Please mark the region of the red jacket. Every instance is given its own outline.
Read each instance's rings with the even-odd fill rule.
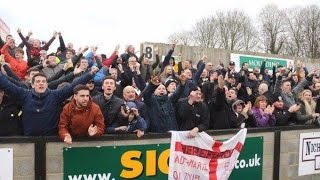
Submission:
[[[114,51],[109,58],[106,59],[103,63],[105,66],[110,67],[111,64],[112,66],[113,61],[117,54],[117,51]]]
[[[10,64],[11,69],[16,73],[19,78],[24,79],[28,69],[27,61],[23,60],[20,60],[16,59],[9,54],[9,48],[7,44],[5,44],[1,49],[1,54],[3,54],[6,62]]]
[[[71,137],[89,136],[88,132],[88,128],[89,128],[91,124],[96,125],[98,129],[98,131],[94,136],[94,137],[98,137],[102,135],[103,134],[105,129],[104,118],[99,106],[90,100],[87,107],[81,108],[77,107],[75,100],[73,99],[72,101],[65,105],[61,114],[60,113],[59,132],[59,136],[63,141],[67,133],[71,135]]]

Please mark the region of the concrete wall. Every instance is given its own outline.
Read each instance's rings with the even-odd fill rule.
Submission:
[[[16,144],[0,144],[0,148],[13,148],[13,174],[14,180],[33,180],[35,179],[34,168],[34,144],[32,143],[18,143]]]
[[[231,53],[250,55],[269,57],[280,58],[290,59],[303,61],[309,69],[316,67],[320,67],[320,59],[301,58],[297,57],[278,55],[263,53],[244,51],[232,51],[223,49],[211,48],[205,48],[194,46],[185,46],[177,45],[176,47],[173,55],[178,55],[179,52],[182,52],[182,59],[185,60],[192,60],[194,61],[193,65],[196,65],[196,63],[203,55],[207,55],[210,62],[212,62],[216,65],[217,65],[219,61],[223,62],[226,66],[228,61],[229,63]],[[158,43],[149,42],[145,42],[143,43],[142,43],[140,48],[140,52],[143,52],[142,47],[143,44],[150,44],[156,46],[158,46],[159,50],[159,55],[166,55],[170,48],[170,44]]]
[[[313,132],[319,132],[319,129],[309,129],[305,130],[301,130],[281,131],[280,165],[280,180],[320,180],[320,174],[303,176],[298,176],[298,166],[300,133]],[[34,143],[1,143],[0,148],[13,148],[13,159],[14,167],[13,172],[14,176],[14,180],[35,180],[34,163],[35,165],[34,158],[35,158],[34,151]],[[63,179],[63,147],[69,147],[61,142],[48,142],[46,145],[46,164],[47,180],[59,180]],[[247,137],[258,137],[263,136],[264,140],[263,145],[263,180],[269,180],[273,179],[273,169],[274,147],[274,132],[253,133],[249,133]],[[127,140],[90,141],[74,142],[72,147],[81,147],[104,146],[117,146],[143,144],[152,144],[157,143],[162,144],[170,142],[170,138],[159,138],[155,139]],[[235,134],[229,134],[227,135],[212,136],[216,139],[228,139]],[[215,132],[211,132],[210,134],[215,134]]]
[[[300,133],[315,132],[319,132],[319,129],[314,129],[310,130],[303,130],[289,131],[285,131],[281,132],[281,148],[280,153],[281,151],[280,158],[280,179],[283,180],[319,180],[320,178],[320,174],[313,175],[299,176],[298,177],[299,157],[299,156]]]

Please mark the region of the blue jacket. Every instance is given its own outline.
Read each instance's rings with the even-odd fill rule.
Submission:
[[[81,84],[85,84],[93,77],[88,73],[74,80],[71,84],[67,85],[63,88],[58,90],[54,90],[48,89],[42,94],[36,93],[33,88],[29,90],[24,88],[19,87],[10,82],[5,76],[0,73],[0,88],[4,90],[8,94],[12,97],[19,101],[22,106],[23,116],[22,118],[24,134],[27,135],[37,136],[38,135],[57,135],[57,129],[58,121],[61,109],[61,104],[68,98],[73,94],[73,89],[76,85]]]
[[[114,122],[111,126],[106,128],[107,133],[118,133],[114,129],[120,126],[127,126],[128,128],[127,132],[129,133],[133,133],[134,131],[138,129],[144,131],[146,131],[147,127],[147,123],[145,122],[144,117],[143,119],[140,115],[136,117],[130,122],[129,123],[127,119],[126,118],[126,122],[121,123],[117,122]]]
[[[95,74],[94,78],[94,82],[99,84],[103,84],[102,83],[103,78],[109,74],[109,69],[105,67],[103,67]]]
[[[95,63],[95,61],[93,59],[95,58],[93,52],[90,51],[85,57],[88,61],[88,68],[91,68]]]

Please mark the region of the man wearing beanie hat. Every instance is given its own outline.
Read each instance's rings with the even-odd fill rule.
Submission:
[[[291,108],[286,108],[284,105],[283,99],[280,92],[276,92],[273,96],[272,98],[272,102],[275,109],[274,108],[273,114],[275,115],[276,121],[276,126],[286,126],[290,124],[294,124],[296,121],[296,115],[295,113],[300,110],[300,105],[295,104],[291,106],[289,107]]]
[[[189,138],[193,138],[197,136],[198,132],[200,132],[208,129],[209,127],[209,115],[208,108],[206,104],[202,102],[201,92],[200,88],[196,86],[191,86],[189,92],[189,96],[186,98],[180,99],[177,105],[176,116],[179,130],[183,131],[190,130],[189,134],[188,135]]]
[[[168,92],[168,96],[171,96],[175,91],[178,84],[178,81],[172,78],[169,79],[168,78],[165,82],[165,85],[166,89]]]

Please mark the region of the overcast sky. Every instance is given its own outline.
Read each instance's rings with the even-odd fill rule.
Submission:
[[[167,43],[168,36],[172,33],[183,29],[187,30],[191,28],[195,22],[203,17],[213,14],[218,10],[228,10],[237,9],[244,10],[253,20],[257,15],[263,6],[270,3],[274,3],[280,8],[289,8],[297,6],[306,6],[310,4],[320,4],[320,0],[217,0],[197,0],[193,1],[179,0],[115,0],[111,1],[95,0],[86,1],[82,0],[62,0],[48,1],[28,0],[24,1],[18,0],[1,0],[0,11],[0,18],[11,28],[11,33],[17,38],[16,28],[20,27],[25,36],[30,29],[34,33],[33,37],[43,40],[50,40],[54,31],[61,31],[66,43],[73,42],[76,48],[80,46],[97,44],[100,47],[98,52],[103,53],[110,54],[116,44],[120,44],[123,49],[126,44],[133,44],[137,46],[142,42],[146,41],[151,42],[162,42]],[[58,41],[56,41],[49,50],[54,51],[58,45]],[[20,42],[20,39],[15,42]]]

